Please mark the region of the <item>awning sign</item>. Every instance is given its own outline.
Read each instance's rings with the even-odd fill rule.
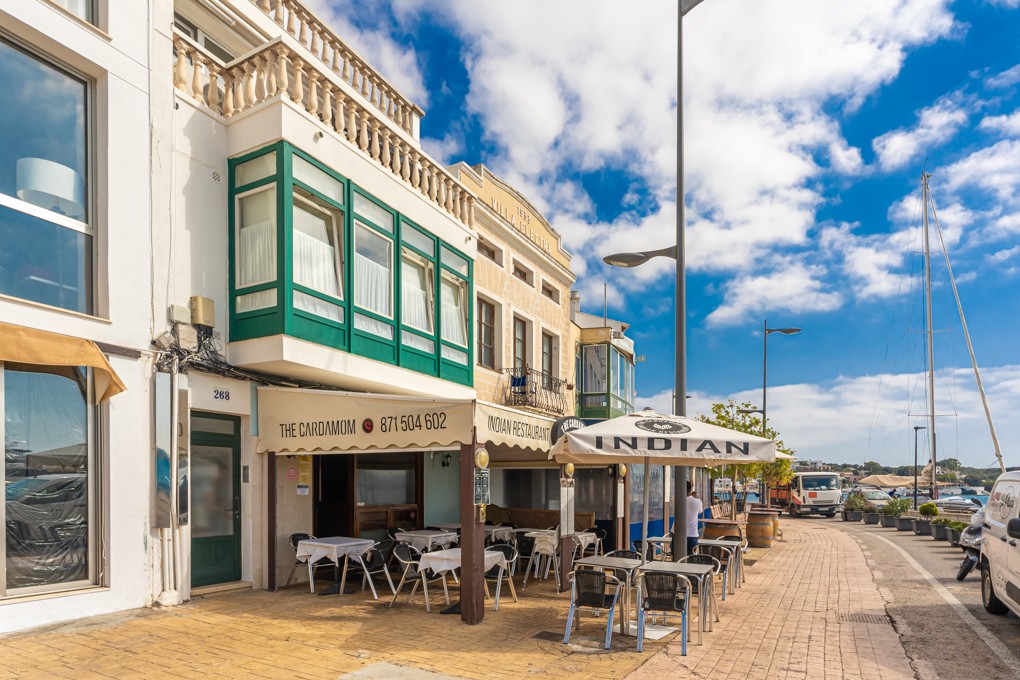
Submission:
[[[317,390],[260,387],[258,400],[259,430],[258,452],[314,452],[433,448],[455,446],[471,441],[473,403],[467,400],[436,400],[407,397]]]
[[[552,419],[494,405],[478,402],[476,406],[476,433],[478,442],[545,452],[549,450],[553,423]]]

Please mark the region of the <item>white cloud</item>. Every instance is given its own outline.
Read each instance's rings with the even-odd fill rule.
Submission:
[[[843,300],[839,293],[825,290],[826,284],[820,279],[824,272],[821,268],[790,261],[781,269],[764,274],[741,276],[724,283],[724,299],[721,305],[707,316],[706,322],[710,325],[721,325],[743,322],[752,312],[758,314],[762,309],[800,313],[830,311],[839,307]]]
[[[989,88],[997,89],[1006,88],[1020,82],[1020,63],[1006,70],[986,78],[985,85]]]
[[[458,134],[446,134],[442,139],[428,138],[421,138],[422,149],[434,159],[443,164],[448,165],[452,164],[462,156],[464,147],[463,140]]]
[[[949,140],[968,120],[967,113],[953,97],[943,97],[932,106],[918,112],[917,123],[912,129],[900,129],[883,134],[873,141],[873,148],[877,156],[879,164],[883,170],[888,171],[899,169],[931,149]]]
[[[976,187],[990,193],[999,201],[1008,206],[1015,206],[1020,198],[1020,165],[1017,161],[1020,156],[1020,140],[1005,140],[975,152],[951,165],[945,173],[949,189],[955,191],[967,187]]]
[[[1020,136],[1020,110],[1016,110],[1012,114],[986,117],[978,124],[981,129],[996,131],[1005,135],[1016,136]]]
[[[1020,246],[1014,246],[1014,247],[997,251],[988,255],[987,258],[991,263],[1002,263],[1020,254]]]

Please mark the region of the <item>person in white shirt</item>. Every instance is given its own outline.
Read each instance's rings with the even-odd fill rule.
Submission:
[[[686,500],[687,506],[687,554],[692,555],[698,543],[699,535],[698,525],[703,506],[702,502],[693,490],[693,486],[691,481],[687,481],[687,496]]]

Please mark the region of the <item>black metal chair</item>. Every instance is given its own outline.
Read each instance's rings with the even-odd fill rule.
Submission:
[[[681,617],[681,654],[686,657],[688,634],[689,608],[692,590],[692,582],[685,576],[673,573],[648,571],[642,573],[639,578],[641,596],[638,606],[637,637],[637,651],[642,652],[646,612],[657,612],[662,614],[664,626],[666,623],[666,616],[679,613]]]
[[[504,579],[507,583],[514,601],[518,603],[518,599],[512,578],[515,570],[515,565],[518,558],[517,550],[511,545],[507,544],[495,544],[489,550],[500,552],[504,555],[507,564],[506,569],[502,569],[497,565],[485,572],[484,576],[486,583],[486,590],[488,586],[488,581],[495,581],[498,588]],[[498,600],[495,604],[494,609],[498,611]]]
[[[595,534],[596,538],[594,542],[589,546],[592,555],[599,555],[604,554],[604,542],[608,535],[607,531],[601,527],[595,526],[590,530]]]
[[[337,579],[339,575],[339,568],[332,561],[324,557],[313,563],[312,569],[315,570],[325,567],[332,567],[334,571],[334,578]],[[294,533],[289,536],[289,541],[296,553],[299,542],[303,540],[315,539],[315,537],[306,533]],[[290,587],[294,574],[298,566],[306,566],[306,563],[299,560],[295,556],[295,562],[289,573],[284,587]]]
[[[695,555],[709,556],[715,559],[719,564],[717,574],[721,574],[723,583],[722,596],[723,601],[725,601],[729,587],[729,580],[731,577],[731,553],[726,548],[715,546],[698,545],[695,549]]]
[[[406,543],[397,543],[394,549],[394,555],[403,567],[400,583],[396,588],[389,606],[392,607],[404,585],[410,581],[414,581],[414,585],[409,596],[409,603],[413,598],[420,584],[423,589],[427,613],[431,611],[428,589],[428,582],[442,581],[446,604],[450,605],[448,585],[445,572],[436,573],[429,569],[422,569],[420,565],[421,552]]]
[[[604,610],[608,610],[605,640],[605,649],[610,649],[613,630],[614,614],[618,604],[623,583],[615,577],[602,571],[587,569],[582,569],[570,573],[571,589],[571,599],[563,644],[568,644],[575,621],[580,628],[580,608],[588,608],[597,614]]]
[[[695,553],[682,558],[677,561],[693,564],[700,564],[712,567],[714,575],[719,575],[722,569],[722,565],[718,559],[706,554]],[[708,593],[702,593],[698,580],[692,580],[692,592],[696,594],[700,597],[708,597],[707,604],[709,608],[714,616],[716,621],[719,621],[719,616],[714,588]]]
[[[356,571],[362,571],[362,591],[367,583],[371,589],[374,599],[379,600],[372,576],[376,574],[383,574],[389,586],[392,594],[396,592],[388,567],[389,558],[392,558],[396,542],[388,540],[378,542],[364,551],[363,553],[350,555],[350,560]]]
[[[528,537],[523,534],[515,534],[517,538],[516,545],[518,552],[518,562],[523,569],[526,560],[527,562],[527,569],[526,573],[532,569],[531,561],[533,557],[535,539]]]

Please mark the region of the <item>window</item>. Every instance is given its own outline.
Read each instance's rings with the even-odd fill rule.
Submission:
[[[293,205],[292,236],[292,276],[294,284],[337,300],[343,300],[342,284],[343,260],[342,250],[344,217],[343,212],[296,186]],[[327,318],[338,323],[343,323],[343,309],[332,302],[296,289],[293,302],[295,308]]]
[[[515,277],[529,285],[533,285],[534,277],[533,272],[514,260],[512,269],[514,277]]]
[[[276,282],[277,276],[277,243],[275,183],[238,196],[236,200],[237,243],[236,286],[239,292],[244,288]],[[236,312],[241,313],[277,306],[276,288],[239,295],[236,300]]]
[[[588,345],[583,347],[583,384],[582,388],[584,393],[607,393],[607,377],[608,347],[604,345]]]
[[[90,85],[84,80],[0,39],[0,80],[10,84],[0,102],[0,227],[0,293],[86,314],[93,314],[93,226],[90,211],[91,182],[90,163]]]
[[[515,316],[513,322],[513,367],[516,369],[522,369],[528,366],[527,358],[528,342],[528,324],[524,319]]]
[[[356,223],[355,256],[355,303],[359,307],[385,317],[392,317],[392,300],[391,289],[392,271],[392,241],[360,223]]]
[[[442,292],[441,297],[442,325],[442,339],[460,346],[467,346],[467,308],[466,299],[467,285],[465,281],[444,275],[441,281]]]
[[[424,332],[430,335],[434,334],[433,312],[435,299],[433,281],[433,269],[432,264],[405,247],[402,252],[402,262],[401,271],[402,279],[401,290],[402,294],[401,311],[403,324]]]
[[[542,294],[557,304],[559,304],[560,298],[559,291],[547,282],[543,281],[541,288]]]
[[[542,345],[542,362],[543,384],[546,389],[552,389],[553,380],[556,376],[556,356],[555,337],[548,333],[543,332],[541,337]]]
[[[0,471],[0,482],[5,488],[5,525],[0,573],[6,576],[0,583],[0,596],[60,590],[97,583],[100,522],[96,521],[98,502],[95,486],[99,478],[94,463],[94,419],[91,403],[91,372],[77,367],[28,366],[16,364],[0,364],[0,406],[6,427],[2,443],[5,461]]]
[[[499,265],[502,266],[502,252],[494,246],[490,244],[480,240],[478,244],[478,253]]]
[[[174,16],[174,27],[181,33],[187,36],[204,48],[211,54],[225,64],[233,61],[235,57],[226,49],[217,42],[209,38],[207,34],[192,23],[180,15],[175,13]],[[65,2],[87,2],[90,0],[62,0]]]
[[[478,303],[478,361],[479,365],[495,370],[495,305],[479,298]]]

